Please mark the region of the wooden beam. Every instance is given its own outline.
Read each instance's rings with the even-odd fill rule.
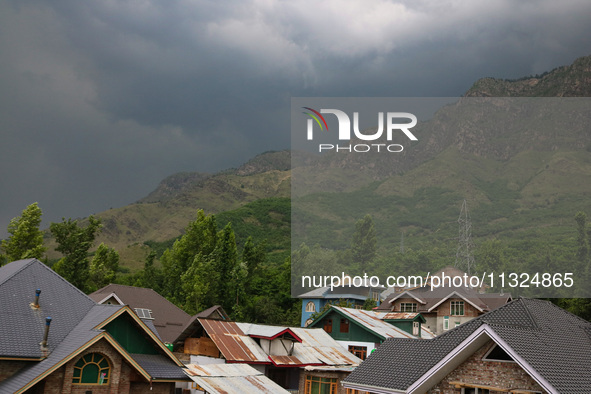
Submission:
[[[469,383],[457,381],[450,381],[449,384],[454,385],[455,385],[455,388],[476,388],[489,390],[494,391],[509,392],[510,390],[509,388],[492,386],[477,384],[473,383]],[[531,392],[525,392],[528,393],[533,393]]]

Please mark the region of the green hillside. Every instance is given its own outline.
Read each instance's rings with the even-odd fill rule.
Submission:
[[[250,235],[258,242],[266,239],[271,261],[280,261],[290,253],[290,204],[292,175],[296,173],[299,184],[293,197],[294,237],[309,244],[342,250],[350,243],[356,221],[368,212],[375,219],[380,256],[394,256],[399,253],[402,234],[406,253],[428,253],[433,266],[453,263],[458,235],[458,217],[462,201],[466,198],[473,223],[473,235],[477,248],[494,239],[501,240],[516,253],[532,240],[544,245],[567,244],[574,242],[576,231],[573,218],[577,211],[591,212],[591,134],[588,127],[588,116],[576,120],[567,109],[555,122],[568,122],[572,127],[559,131],[546,127],[547,118],[540,116],[517,133],[506,132],[527,108],[498,100],[486,119],[475,119],[473,106],[478,103],[476,96],[588,96],[591,83],[591,55],[540,76],[513,81],[486,78],[476,82],[463,99],[439,110],[430,121],[416,126],[418,140],[403,153],[376,160],[370,176],[362,170],[363,164],[356,156],[326,155],[317,159],[306,158],[303,166],[292,168],[290,151],[263,153],[242,166],[215,174],[179,173],[164,179],[156,190],[136,203],[99,213],[105,228],[96,243],[104,242],[118,250],[123,264],[133,271],[140,268],[150,249],[161,250],[181,234],[199,209],[216,214],[218,226],[231,221],[240,244]],[[350,207],[361,203],[368,207],[367,211],[352,211]],[[470,126],[476,120],[488,126],[476,130]],[[322,227],[299,225],[306,222],[323,223]],[[54,248],[48,238],[49,253]],[[578,107],[576,113],[589,113]]]

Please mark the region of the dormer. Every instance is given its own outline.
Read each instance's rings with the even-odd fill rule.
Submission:
[[[288,328],[271,335],[270,333],[267,335],[260,333],[256,334],[252,333],[248,335],[257,341],[265,353],[270,356],[292,356],[295,344],[296,343],[301,343],[302,341],[293,331]]]

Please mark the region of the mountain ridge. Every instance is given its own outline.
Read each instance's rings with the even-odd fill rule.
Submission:
[[[373,178],[366,178],[355,160],[327,155],[318,161],[307,162],[307,172],[312,189],[321,193],[329,182],[331,187],[340,184],[345,192],[370,187],[372,182],[379,182],[378,193],[395,196],[399,200],[432,185],[443,185],[447,182],[459,182],[449,174],[466,173],[465,187],[482,205],[490,202],[495,190],[487,183],[494,182],[494,174],[505,176],[506,185],[496,185],[509,195],[516,190],[531,197],[532,204],[548,205],[553,197],[559,200],[568,190],[559,179],[572,177],[572,168],[580,168],[580,173],[591,173],[587,154],[591,149],[591,134],[584,129],[572,130],[568,136],[544,135],[534,129],[520,139],[518,143],[503,135],[502,123],[491,136],[475,132],[462,122],[462,111],[469,111],[470,101],[480,97],[521,97],[531,95],[561,97],[591,95],[591,55],[576,60],[572,65],[560,67],[540,76],[512,81],[488,78],[478,79],[456,105],[447,106],[434,115],[430,122],[417,126],[418,142],[411,145],[408,151],[377,162]],[[291,198],[291,151],[284,150],[275,152],[263,152],[239,167],[212,174],[192,172],[174,174],[162,180],[156,189],[136,203],[96,214],[103,220],[104,229],[97,240],[116,248],[132,268],[138,268],[150,249],[145,243],[149,241],[163,242],[181,235],[188,222],[194,219],[196,210],[203,208],[207,215],[233,211],[264,198]],[[327,166],[347,170],[349,176],[344,179],[317,179],[313,166]],[[511,122],[512,110],[505,102],[498,101],[498,113],[508,112],[507,122]],[[549,203],[543,201],[547,193],[538,190],[552,187]],[[574,190],[579,194],[587,178],[583,177]],[[445,122],[452,115],[461,120],[450,125]],[[406,218],[408,228],[415,226],[410,218]],[[425,184],[418,184],[412,178],[425,180]],[[520,206],[514,209],[535,209],[535,207]],[[503,219],[497,215],[491,221]],[[323,216],[327,212],[316,212]]]

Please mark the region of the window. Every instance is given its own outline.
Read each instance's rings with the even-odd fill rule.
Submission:
[[[316,376],[311,376],[306,376],[305,390],[305,394],[337,394],[337,378],[323,378]]]
[[[463,316],[464,314],[464,301],[451,301],[450,310],[450,315],[455,316]]]
[[[333,327],[332,319],[327,319],[324,321],[324,325],[323,329],[328,333],[332,333],[332,325]]]
[[[347,388],[346,390],[346,394],[367,394],[369,393],[365,391],[361,391],[353,389]]]
[[[306,319],[305,326],[303,327],[307,327],[314,322],[313,321],[312,319],[308,319],[307,321]]]
[[[449,316],[444,316],[443,325],[443,330],[449,330]]]
[[[306,308],[305,311],[308,312],[316,312],[316,308],[315,304],[311,301],[310,301],[306,304]]]
[[[74,370],[72,384],[108,384],[110,375],[110,363],[106,357],[98,353],[89,353],[78,360],[74,366]]]
[[[342,318],[340,321],[340,332],[343,333],[348,333],[349,331],[349,323],[348,319],[346,319]]]
[[[402,302],[400,305],[400,311],[403,312],[417,312],[417,303],[408,303]]]
[[[348,345],[348,351],[362,360],[365,360],[367,357],[367,347],[361,346],[354,346],[350,345],[349,347]]]
[[[461,322],[460,321],[456,321],[454,327],[456,327],[460,326]]]
[[[419,331],[420,323],[418,322],[413,322],[413,335],[417,336],[419,335]]]
[[[150,309],[142,308],[135,308],[135,311],[139,318],[142,319],[153,319],[152,314]]]
[[[380,293],[378,292],[373,292],[372,295],[372,300],[377,302],[375,303],[378,303],[380,300]]]

